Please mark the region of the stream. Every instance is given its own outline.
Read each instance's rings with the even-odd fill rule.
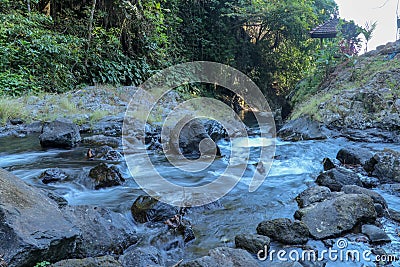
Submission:
[[[248,180],[242,178],[235,188],[220,200],[220,205],[211,208],[195,209],[186,215],[192,224],[196,239],[188,244],[183,248],[165,246],[158,230],[140,224],[136,225],[138,233],[144,233],[147,239],[140,242],[144,245],[151,244],[159,247],[168,261],[172,263],[182,258],[186,260],[206,255],[210,249],[220,246],[234,246],[234,237],[241,233],[254,233],[257,226],[261,221],[283,217],[292,218],[298,207],[294,198],[308,187],[314,185],[314,181],[319,173],[323,170],[322,159],[326,157],[334,159],[340,148],[347,147],[363,147],[375,152],[388,148],[400,151],[400,144],[358,143],[350,142],[342,138],[319,141],[284,142],[280,140],[276,141],[276,157],[267,178],[259,189],[252,193],[248,192]],[[98,190],[94,190],[87,178],[90,169],[98,165],[100,161],[88,161],[85,157],[88,147],[83,145],[70,150],[50,149],[45,150],[41,148],[37,135],[30,135],[24,138],[6,137],[0,139],[0,166],[13,173],[29,184],[41,188],[50,189],[67,199],[70,205],[93,205],[105,207],[124,214],[133,221],[130,212],[130,207],[138,196],[145,194],[137,185],[128,170],[124,162],[117,163],[126,181],[122,186]],[[188,184],[213,181],[218,174],[218,169],[227,167],[227,159],[222,158],[216,160],[215,164],[202,175],[194,177],[179,177],[179,183]],[[44,170],[56,167],[66,170],[69,175],[69,179],[63,182],[45,185],[38,178]],[[395,231],[398,226],[389,222],[384,223],[384,228],[392,239],[392,243],[383,246],[387,252],[398,254],[400,250],[400,240]],[[154,153],[150,156],[160,172],[176,178],[174,169],[168,164],[163,156]],[[400,198],[392,195],[383,190],[374,189],[384,196],[390,208],[400,211]],[[250,162],[257,162],[257,146],[261,146],[264,141],[256,135],[250,137],[255,159],[250,158]],[[376,266],[372,263],[337,263],[328,263],[328,266]],[[230,144],[226,141],[219,141],[219,145],[223,154],[229,152]],[[368,249],[368,244],[362,244],[350,242],[352,247],[360,250]],[[310,241],[311,245],[322,249],[322,242]],[[273,248],[281,245],[273,243]]]

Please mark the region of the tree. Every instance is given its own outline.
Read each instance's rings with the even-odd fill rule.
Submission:
[[[372,39],[373,35],[373,33],[375,30],[377,26],[377,21],[373,22],[374,23],[366,21],[368,22],[365,23],[365,27],[361,29],[361,33],[362,33],[365,39],[365,52],[369,51],[368,50],[368,42]]]

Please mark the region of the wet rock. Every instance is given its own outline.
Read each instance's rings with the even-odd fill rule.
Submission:
[[[374,191],[368,189],[353,185],[347,185],[342,187],[342,191],[347,194],[363,194],[368,196],[372,198],[375,204],[376,203],[382,205],[382,207],[386,209],[388,206],[386,200],[378,193]]]
[[[236,248],[244,249],[253,254],[257,254],[260,250],[268,251],[270,244],[271,241],[269,237],[261,235],[249,234],[240,234],[242,235],[237,235],[235,238],[235,244]]]
[[[400,212],[397,211],[392,209],[389,209],[388,216],[391,219],[395,221],[400,223]]]
[[[72,267],[70,266],[79,267],[95,267],[99,266],[116,267],[122,267],[121,263],[120,263],[111,256],[105,256],[101,257],[93,258],[75,259],[71,259],[63,260],[53,264],[51,264],[51,267]]]
[[[331,170],[330,170],[323,173],[318,176],[316,182],[318,185],[327,187],[332,191],[340,191],[343,186],[346,185],[355,185],[362,186],[362,182],[360,180],[359,176],[355,173],[349,170],[341,168],[336,168]]]
[[[171,132],[170,139],[170,146],[173,152],[179,154],[181,153],[187,157],[192,157],[197,158],[203,155],[220,155],[220,151],[218,146],[216,144],[210,137],[205,130],[203,125],[199,119],[191,119],[187,124],[183,125],[179,125],[179,122],[176,126]]]
[[[26,184],[21,180],[15,176],[1,169],[0,170],[0,241],[0,254],[10,266],[33,266],[44,259],[51,259],[55,261],[61,260],[69,257],[74,251],[79,238],[79,231],[71,221],[66,219],[56,203],[43,194],[42,192]]]
[[[377,216],[373,201],[370,197],[362,194],[344,194],[333,199],[318,203],[315,205],[301,210],[301,220],[308,228],[312,236],[316,239],[325,239],[331,237],[337,237],[344,233],[353,229],[357,224],[374,222]]]
[[[160,266],[164,266],[163,258],[160,251],[154,247],[141,247],[131,246],[126,250],[122,256],[120,256],[119,261],[124,267],[133,267],[133,266],[137,267]]]
[[[220,140],[225,138],[227,136],[227,132],[221,124],[214,120],[204,120],[203,123],[205,129],[207,133],[214,142],[216,142]]]
[[[341,130],[341,135],[351,141],[359,142],[376,143],[396,143],[400,141],[400,136],[394,132],[392,131],[388,131],[377,128],[361,129],[356,129],[346,128]]]
[[[48,169],[43,172],[39,177],[39,179],[41,179],[44,184],[48,184],[50,183],[62,181],[68,178],[68,174],[64,171],[58,168],[51,168],[53,169]]]
[[[122,132],[122,128],[125,114],[122,114],[124,113],[114,116],[109,116],[105,117],[95,124],[92,128],[92,133],[97,134],[99,134],[107,136],[121,136]]]
[[[179,266],[184,267],[208,267],[212,266],[225,267],[242,267],[255,266],[259,266],[257,261],[252,257],[250,253],[244,250],[240,249],[234,249],[226,247],[219,247],[209,251],[209,256],[205,256],[179,265]]]
[[[374,225],[363,225],[362,228],[362,233],[368,236],[368,237],[372,243],[384,243],[391,242],[391,240],[389,236],[385,233],[385,231]]]
[[[153,222],[163,222],[173,217],[180,212],[179,211],[178,208],[165,203],[159,201],[149,196],[139,196],[132,205],[131,210],[132,215],[135,220],[140,223]]]
[[[319,123],[312,120],[308,117],[302,117],[295,120],[289,122],[282,127],[277,133],[279,137],[286,141],[314,140],[321,140],[327,138],[327,130]]]
[[[139,238],[136,233],[134,227],[127,217],[122,214],[114,212],[104,208],[89,206],[68,206],[62,209],[63,212],[66,216],[75,226],[75,228],[79,229],[79,238],[75,245],[74,258],[95,257],[103,255],[106,253],[112,253],[116,255],[121,255],[124,250],[130,246],[137,244]]]
[[[279,218],[281,219],[276,219],[268,221],[261,222],[257,227],[257,232],[258,234],[267,236],[274,240],[281,242],[283,244],[293,245],[298,244],[304,244],[308,241],[310,233],[307,227],[303,222],[297,221],[293,221],[289,219],[285,218]]]
[[[92,136],[83,138],[83,142],[85,145],[94,146],[109,146],[113,148],[117,148],[121,146],[122,143],[121,138],[114,137],[102,135],[96,135]]]
[[[314,203],[323,201],[327,199],[330,199],[332,196],[331,190],[327,187],[323,186],[315,186],[307,189],[301,193],[296,197],[296,200],[300,208],[303,208],[309,206]]]
[[[68,201],[63,197],[51,191],[47,191],[46,194],[51,199],[57,203],[59,208],[62,208],[68,205]]]
[[[115,166],[108,167],[106,163],[102,163],[90,170],[89,175],[89,177],[95,180],[95,189],[99,189],[109,187],[116,186],[120,185],[125,181],[117,167]]]
[[[374,157],[377,162],[374,167],[373,175],[379,178],[380,182],[387,182],[391,183],[396,182],[400,182],[400,152],[392,150],[386,149],[382,152],[376,154]]]
[[[335,164],[328,158],[324,158],[323,161],[323,165],[324,171],[326,171],[336,168]]]
[[[361,148],[341,148],[337,154],[336,159],[338,159],[342,164],[353,165],[365,165],[373,156],[373,155],[369,150]]]
[[[123,156],[117,151],[108,146],[103,146],[92,149],[88,149],[87,153],[87,157],[90,159],[97,159],[111,161],[121,161],[123,160]]]
[[[81,140],[81,138],[78,127],[70,121],[62,119],[59,119],[49,123],[46,123],[43,127],[42,132],[39,138],[41,146],[45,148],[70,148],[76,146]]]

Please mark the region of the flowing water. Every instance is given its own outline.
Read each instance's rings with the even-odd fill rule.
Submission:
[[[368,148],[372,151],[380,151],[387,147],[393,149],[400,150],[400,145],[356,143],[349,142],[344,139],[334,139],[321,141],[285,142],[276,140],[276,156],[268,176],[257,192],[248,193],[248,180],[242,179],[233,190],[220,200],[220,205],[216,205],[210,208],[199,208],[187,213],[187,218],[191,221],[196,237],[195,241],[188,244],[182,249],[176,244],[165,244],[159,230],[143,225],[137,224],[137,231],[147,237],[141,244],[149,243],[163,249],[165,258],[173,262],[181,258],[190,259],[206,255],[209,249],[219,246],[234,246],[234,236],[241,233],[254,233],[258,223],[264,220],[284,217],[291,218],[297,209],[297,204],[294,199],[297,195],[308,187],[314,185],[315,178],[322,170],[322,159],[326,157],[335,158],[339,148],[352,146]],[[51,149],[45,150],[40,147],[38,136],[31,135],[25,138],[6,137],[0,139],[0,166],[12,172],[28,183],[38,187],[53,190],[66,198],[71,205],[94,205],[106,207],[124,214],[132,221],[129,209],[136,198],[144,193],[137,185],[123,162],[118,164],[126,180],[125,185],[106,189],[94,190],[88,176],[89,170],[98,164],[98,161],[88,161],[85,157],[88,147],[82,146],[69,150]],[[219,174],[219,169],[224,169],[229,162],[224,158],[217,159],[211,168],[199,175],[178,176],[174,168],[170,166],[163,156],[152,154],[152,160],[159,170],[173,181],[185,185],[206,183],[215,179]],[[61,168],[67,171],[70,178],[63,182],[44,185],[38,177],[46,168]],[[397,254],[400,250],[400,241],[395,231],[398,226],[386,221],[384,227],[392,238],[392,244],[384,246],[388,252]],[[258,162],[257,154],[257,147],[264,145],[266,141],[254,135],[250,141],[254,158],[250,157],[249,162]],[[389,204],[390,208],[400,211],[400,198],[389,194],[384,191],[378,191],[384,195]],[[219,145],[223,154],[229,154],[230,144],[226,141],[220,141]],[[332,262],[327,266],[363,266],[360,264],[355,264]],[[367,245],[350,242],[354,248],[359,250],[368,249]],[[311,242],[310,244],[320,249],[322,248],[322,242]],[[255,170],[249,164],[247,174]],[[376,266],[370,262],[364,266]],[[138,163],[138,172],[147,170],[141,170]]]

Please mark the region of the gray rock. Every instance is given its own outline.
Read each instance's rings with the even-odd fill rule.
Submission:
[[[362,148],[341,148],[337,154],[336,159],[338,159],[342,164],[355,165],[365,165],[373,156],[373,155],[369,150]]]
[[[207,133],[202,123],[199,119],[191,119],[187,124],[183,125],[177,124],[171,132],[170,135],[169,144],[172,152],[178,154],[182,153],[184,155],[188,157],[192,157],[197,158],[203,155],[220,155],[220,149]]]
[[[147,247],[143,248],[134,246],[132,246],[125,250],[123,255],[119,257],[119,262],[125,267],[130,267],[134,266],[136,267],[159,266],[164,266],[164,262],[161,253],[157,248],[153,247]]]
[[[385,233],[385,231],[374,225],[369,225],[367,224],[362,226],[362,233],[368,236],[368,237],[372,243],[384,243],[391,242],[391,240],[389,236]]]
[[[41,146],[45,148],[70,148],[76,146],[81,140],[81,138],[78,127],[70,121],[62,119],[58,119],[52,122],[46,123],[43,127],[42,132],[39,138]]]
[[[68,178],[68,174],[64,171],[58,168],[51,168],[53,169],[48,169],[43,172],[39,177],[39,179],[41,179],[44,184],[49,184],[49,183],[62,181]]]
[[[214,142],[216,142],[220,140],[225,138],[227,136],[227,132],[221,124],[214,120],[210,120],[208,119],[204,121],[203,120],[203,124],[205,129],[207,133]]]
[[[308,117],[302,117],[295,120],[289,122],[282,127],[277,133],[279,137],[286,141],[314,140],[321,140],[327,138],[327,130],[323,128],[321,124],[312,120]]]
[[[343,186],[346,185],[355,185],[362,186],[362,182],[360,180],[359,176],[355,173],[349,170],[341,168],[336,168],[331,170],[330,170],[323,173],[318,176],[316,182],[318,185],[327,187],[332,191],[340,191]]]
[[[327,199],[330,199],[332,196],[331,190],[327,187],[323,186],[315,186],[307,189],[301,193],[296,197],[296,200],[300,208],[303,208],[309,206],[314,203],[323,201]]]
[[[325,239],[331,237],[337,237],[344,233],[353,229],[357,224],[374,222],[377,216],[373,201],[370,197],[362,194],[344,194],[333,199],[318,203],[311,207],[301,210],[301,220],[308,228],[312,236],[316,239]]]
[[[392,150],[386,149],[382,153],[377,153],[374,157],[377,162],[374,167],[373,175],[379,178],[381,182],[400,182],[400,152]]]
[[[180,214],[178,208],[159,201],[149,196],[139,196],[132,205],[131,209],[131,213],[133,217],[136,221],[140,223],[151,222],[163,222],[174,217],[176,214]]]
[[[89,148],[87,152],[87,157],[90,159],[97,159],[109,161],[122,161],[124,157],[117,151],[112,148],[109,146],[100,146],[102,147],[97,147],[93,149]]]
[[[400,223],[400,212],[397,211],[392,209],[389,209],[388,217],[393,220]]]
[[[270,243],[270,238],[266,236],[261,235],[247,234],[240,234],[242,235],[237,235],[235,238],[235,244],[236,248],[244,249],[251,253],[256,254],[261,250],[266,251],[268,251]]]
[[[342,191],[347,194],[364,194],[372,198],[375,204],[376,203],[382,205],[382,207],[386,209],[388,206],[386,200],[378,193],[374,191],[364,188],[354,185],[347,185],[342,187]]]
[[[60,261],[56,263],[50,265],[50,267],[69,267],[73,266],[75,267],[79,266],[80,267],[96,267],[100,266],[115,267],[122,267],[122,265],[116,260],[111,256],[105,256],[101,257],[94,258],[74,259],[69,259]]]
[[[303,267],[303,265],[298,262],[274,262],[267,266],[272,267]]]
[[[44,259],[51,259],[55,261],[61,260],[69,257],[74,251],[79,238],[79,231],[71,221],[65,218],[63,213],[55,202],[50,199],[37,189],[29,186],[15,176],[1,169],[0,171],[0,255],[4,255],[4,260],[8,263],[9,267],[18,266],[33,266]]]
[[[108,167],[106,163],[100,163],[99,165],[90,170],[89,175],[89,177],[95,180],[95,189],[99,189],[109,187],[116,186],[120,185],[125,181],[117,167],[115,166]]]
[[[258,234],[267,236],[274,240],[281,242],[283,244],[295,245],[298,244],[304,244],[308,241],[310,234],[306,224],[302,222],[298,221],[293,221],[289,219],[285,218],[276,219],[262,222],[257,226],[257,232]]]
[[[102,135],[96,135],[92,136],[83,138],[83,142],[85,145],[96,146],[105,146],[103,145],[109,146],[113,148],[117,148],[121,146],[122,142],[121,138],[114,137]]]
[[[125,114],[124,115],[123,113],[116,116],[109,116],[105,117],[95,124],[92,128],[92,133],[95,134],[99,134],[107,136],[121,136],[122,132],[122,128]]]
[[[226,247],[219,247],[209,251],[209,256],[205,256],[179,265],[179,266],[184,267],[209,267],[213,266],[224,267],[247,267],[251,266],[254,267],[259,266],[258,262],[246,251],[241,249],[234,249]]]
[[[336,168],[335,164],[331,161],[332,160],[328,158],[324,158],[323,161],[323,165],[324,171],[326,171]]]

